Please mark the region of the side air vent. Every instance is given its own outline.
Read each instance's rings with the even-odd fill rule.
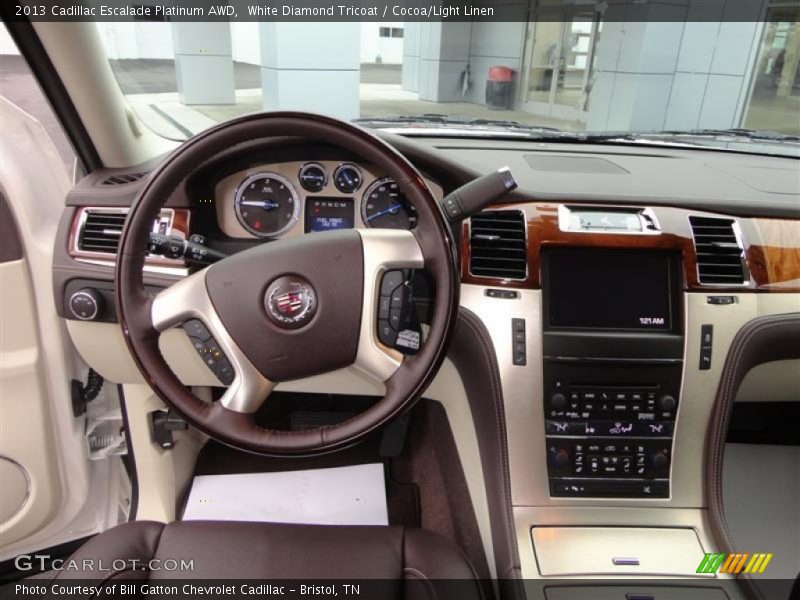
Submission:
[[[527,261],[526,220],[523,212],[516,210],[504,210],[502,211],[485,211],[471,218],[470,255],[470,271],[472,275],[482,277],[523,280],[527,277]]]
[[[137,173],[130,173],[110,176],[102,181],[102,185],[109,186],[115,186],[133,183],[143,178],[148,173],[144,172],[139,172]]]
[[[697,258],[698,277],[700,284],[725,285],[737,285],[745,283],[747,279],[747,273],[742,242],[735,228],[735,223],[734,219],[689,216]]]
[[[77,242],[78,251],[93,252],[116,253],[126,218],[126,212],[94,209],[84,210],[84,217],[80,226]]]

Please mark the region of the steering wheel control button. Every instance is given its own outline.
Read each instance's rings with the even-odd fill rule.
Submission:
[[[379,299],[378,322],[378,338],[384,344],[406,354],[414,354],[420,349],[422,333],[417,314],[413,291],[413,270],[393,270],[384,273],[380,286],[381,294]]]
[[[224,355],[217,361],[214,371],[219,380],[225,385],[229,385],[233,382],[234,376],[234,372],[230,363]]]
[[[184,330],[191,338],[195,338],[205,342],[211,338],[211,334],[203,323],[197,319],[193,319],[184,323],[183,326]]]
[[[387,295],[391,296],[394,291],[401,286],[404,280],[403,272],[400,270],[393,270],[385,273],[382,280],[381,287],[381,295]]]
[[[96,320],[100,315],[103,305],[103,298],[99,291],[92,288],[84,288],[72,294],[69,301],[69,307],[71,312],[77,319],[87,321]]]
[[[380,341],[387,346],[394,347],[397,337],[397,333],[395,329],[391,327],[387,319],[380,319],[378,323],[378,336]]]
[[[230,385],[234,377],[234,372],[230,363],[224,353],[203,323],[198,320],[194,319],[183,323],[184,332],[186,332],[193,347],[205,364],[220,381],[224,385]]]
[[[267,289],[264,301],[267,314],[271,321],[280,327],[286,329],[294,329],[302,327],[312,320],[317,308],[317,300],[315,291],[309,282],[298,276],[288,275],[277,278]]]
[[[390,311],[391,305],[391,298],[388,296],[381,296],[379,300],[379,313],[378,315],[379,319],[388,319]]]

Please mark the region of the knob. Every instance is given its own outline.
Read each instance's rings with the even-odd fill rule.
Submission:
[[[562,468],[569,466],[569,453],[564,449],[559,449],[556,453],[552,455],[552,461],[555,467]]]
[[[100,315],[103,308],[104,302],[103,298],[99,291],[93,288],[82,288],[71,295],[69,302],[69,309],[73,316],[80,320],[89,321],[97,319]]]
[[[668,394],[665,394],[658,399],[658,407],[661,411],[670,412],[676,408],[677,404],[677,400],[672,396]]]
[[[555,410],[560,411],[565,409],[567,405],[567,400],[563,393],[555,393],[550,397],[550,402],[551,408]]]
[[[661,452],[657,452],[651,456],[651,462],[652,466],[656,469],[661,469],[665,468],[668,464],[668,458],[665,454]]]

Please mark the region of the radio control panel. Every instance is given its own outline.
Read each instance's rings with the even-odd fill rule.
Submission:
[[[637,365],[614,364],[576,364],[554,360],[545,363],[545,420],[548,468],[551,496],[622,497],[668,497],[670,468],[672,460],[672,440],[679,400],[681,363],[652,364],[645,361]]]

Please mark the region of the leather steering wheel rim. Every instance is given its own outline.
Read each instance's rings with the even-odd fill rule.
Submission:
[[[217,440],[241,450],[270,455],[298,455],[328,452],[353,444],[408,409],[421,395],[435,375],[444,358],[457,313],[459,284],[456,245],[440,206],[414,166],[386,142],[356,125],[319,115],[295,112],[274,112],[244,116],[213,127],[188,140],[158,165],[131,207],[120,241],[115,281],[115,293],[119,320],[128,348],[143,377],[162,401],[190,424]],[[403,357],[395,371],[376,367],[373,377],[384,380],[386,392],[384,398],[365,411],[340,424],[301,431],[272,431],[256,425],[250,408],[242,408],[236,401],[207,403],[196,397],[174,374],[159,350],[158,339],[162,331],[179,323],[179,316],[203,314],[212,332],[224,337],[229,351],[237,353],[241,350],[231,337],[229,341],[213,306],[222,304],[210,283],[212,276],[230,285],[226,274],[234,269],[225,263],[253,264],[257,251],[266,254],[289,242],[278,239],[230,257],[171,286],[154,298],[144,287],[143,274],[147,238],[153,221],[166,199],[202,165],[214,158],[222,150],[273,137],[298,137],[339,147],[368,162],[393,179],[418,212],[418,226],[411,232],[364,230],[306,235],[292,247],[294,253],[327,254],[323,241],[333,249],[361,243],[363,301],[356,364],[374,364],[361,357],[367,328],[375,329],[375,315],[363,312],[377,306],[376,290],[380,284],[379,274],[391,268],[403,268],[399,260],[375,267],[380,248],[414,249],[435,283],[435,301],[426,340],[416,355]],[[211,300],[201,305],[214,314],[189,313],[177,306],[176,314],[159,321],[163,306],[190,297],[184,292],[191,287],[193,294],[210,293]],[[247,356],[241,360],[242,370],[236,374],[240,393],[248,372],[256,379],[263,375],[262,387],[247,390],[254,398],[258,391],[281,381],[280,377],[269,380],[264,374],[266,362],[261,360],[257,374]],[[335,298],[325,298],[324,292],[319,300],[329,311],[335,309]],[[382,350],[384,367],[392,353]],[[408,264],[420,267],[419,259]]]

